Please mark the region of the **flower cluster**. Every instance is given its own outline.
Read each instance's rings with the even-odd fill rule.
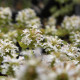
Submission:
[[[34,10],[30,9],[25,9],[23,10],[18,12],[18,14],[16,18],[16,20],[19,24],[20,25],[24,26],[29,28],[33,26],[33,28],[36,23],[37,27],[40,27],[41,25],[40,20],[37,16],[36,18],[36,12],[35,14]]]
[[[70,31],[72,30],[76,30],[80,29],[80,17],[78,16],[72,16],[70,17],[66,16],[63,21],[62,26],[64,28]]]
[[[80,49],[76,47],[69,44],[62,46],[59,52],[61,53],[58,53],[60,60],[63,60],[61,61],[66,60],[66,61],[69,60],[67,61],[71,60],[77,60],[77,59],[80,55],[79,49],[80,51]],[[77,62],[78,61],[76,61],[76,62]]]
[[[56,20],[53,16],[49,17],[49,19],[42,25],[46,28],[43,29],[41,23],[40,18],[37,17],[35,12],[31,9],[30,8],[19,11],[15,18],[16,18],[16,23],[12,23],[11,20],[12,15],[11,14],[11,10],[8,8],[4,8],[0,7],[0,27],[1,25],[0,33],[0,80],[80,80],[80,28],[80,17],[78,16],[65,17],[65,18],[62,23],[61,28],[60,26],[56,26]],[[9,24],[10,23],[12,24],[11,28]],[[5,25],[4,28],[2,25]],[[3,77],[1,77],[2,74]],[[7,30],[8,28],[8,32]]]
[[[28,59],[27,63],[24,64],[27,64],[22,66],[24,66],[23,69],[24,75],[23,73],[21,74],[21,71],[19,75],[20,75],[18,78],[19,80],[23,80],[21,79],[26,80],[37,80],[35,79],[40,80],[51,80],[55,79],[55,73],[51,70],[53,69],[48,68],[48,66],[45,66],[45,65],[41,63],[39,59],[35,59],[33,58],[29,60]]]
[[[39,42],[43,41],[43,37],[42,33],[39,29],[33,28],[35,29],[27,29],[23,30],[23,32],[22,36],[23,36],[21,40],[22,43],[26,45],[26,46],[30,48],[31,46],[32,48],[40,46],[42,44]]]
[[[79,75],[80,77],[80,65],[74,66],[77,65],[72,62],[67,61],[69,62],[56,62],[52,68],[51,68],[46,65],[42,63],[41,63],[39,59],[35,59],[33,58],[29,60],[24,63],[22,68],[20,70],[18,74],[17,75],[17,79],[13,79],[16,80],[23,80],[21,79],[25,80],[29,79],[27,80],[37,80],[35,79],[40,80],[66,80],[64,79],[69,80],[79,80],[80,79]],[[25,64],[27,65],[24,65]]]
[[[72,62],[66,62],[62,63],[62,61],[60,64],[60,62],[56,64],[55,65],[53,68],[54,72],[57,73],[57,77],[55,78],[58,80],[79,80],[80,79],[79,75],[80,77],[80,71],[79,73],[80,67],[80,65],[74,66],[76,65]],[[76,75],[76,76],[75,77],[75,75]]]
[[[15,46],[12,42],[13,41],[10,41],[7,39],[4,40],[0,39],[0,72],[3,72],[1,73],[6,74],[6,72],[7,72],[10,65],[9,63],[10,63],[13,58],[17,56],[16,51],[18,51],[18,47]]]
[[[46,36],[45,39],[45,41],[42,46],[43,46],[43,47],[46,51],[46,52],[50,51],[49,52],[53,51],[56,52],[60,49],[62,42],[62,40],[60,38],[59,40],[57,36],[54,37],[50,36]]]
[[[9,7],[6,8],[0,7],[0,26],[5,24],[5,25],[10,23],[12,15],[11,11]]]
[[[45,27],[45,34],[50,35],[55,35],[55,34],[57,30],[55,25],[56,23],[56,19],[55,18],[51,16],[48,20],[48,21]]]
[[[13,44],[12,45],[12,41],[7,40],[9,39],[2,40],[1,38],[0,43],[0,56],[4,56],[9,55],[11,56],[17,52],[15,51],[19,49]]]
[[[79,46],[80,46],[80,32],[78,31],[74,32],[71,32],[70,35],[70,39],[74,45]]]
[[[54,26],[57,24],[56,23],[56,19],[52,16],[50,18],[49,16],[48,23],[47,24],[51,26],[55,25]]]
[[[17,42],[18,32],[17,30],[12,30],[14,31],[9,31],[8,33],[3,35],[3,38],[6,39],[7,38],[9,40],[14,42],[15,44]]]

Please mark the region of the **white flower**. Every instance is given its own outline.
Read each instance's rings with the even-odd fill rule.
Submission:
[[[23,24],[25,27],[32,28],[39,28],[41,25],[40,20],[36,15],[35,11],[29,8],[28,9],[24,9],[24,10],[18,12],[18,14],[16,18],[16,22],[17,20],[19,24]],[[35,27],[35,25],[36,25],[36,26]]]
[[[59,40],[57,36],[53,37],[54,36],[45,36],[45,38],[47,41],[43,43],[42,47],[48,52],[48,51],[52,51],[57,52],[59,48],[57,47],[61,47],[62,41],[60,38]]]
[[[9,7],[3,8],[4,7],[0,7],[0,20],[3,20],[3,24],[5,24],[7,20],[8,24],[11,19],[12,15],[11,11]]]
[[[78,31],[74,32],[71,32],[70,35],[70,39],[73,43],[75,45],[80,45],[80,32]]]
[[[5,51],[8,52],[9,52],[10,49],[6,48]]]
[[[68,30],[76,30],[80,29],[80,17],[78,16],[73,15],[73,16],[70,17],[66,16],[63,21],[62,26],[64,28]]]
[[[35,28],[36,29],[27,29],[23,30],[23,35],[22,33],[23,36],[21,40],[21,42],[29,46],[32,45],[35,47],[38,47],[36,46],[41,45],[40,42],[41,44],[41,40],[42,42],[44,38],[41,31],[40,30]]]

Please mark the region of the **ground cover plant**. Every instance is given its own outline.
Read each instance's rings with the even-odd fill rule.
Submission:
[[[63,21],[59,27],[56,26],[56,18],[53,17],[55,16],[50,16],[46,22],[45,26],[41,22],[40,18],[38,17],[37,16],[34,10],[30,8],[26,8],[22,10],[17,13],[15,18],[16,22],[14,24],[12,21],[12,12],[10,8],[8,7],[0,7],[0,80],[80,80],[80,16],[74,16],[76,15],[69,16],[65,16]],[[46,28],[41,27],[43,26]]]

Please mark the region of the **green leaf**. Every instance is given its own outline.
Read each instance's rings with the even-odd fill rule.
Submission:
[[[23,44],[25,43],[19,42],[19,44],[22,48],[26,49],[27,47],[27,45]]]

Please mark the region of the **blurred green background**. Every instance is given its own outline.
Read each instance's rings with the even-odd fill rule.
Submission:
[[[0,0],[0,6],[3,7],[8,7],[6,6],[11,7],[12,11],[17,11],[21,10],[25,8],[30,8],[34,9],[37,14],[37,17],[38,15],[41,19],[48,18],[49,16],[53,16],[57,18],[55,19],[58,19],[58,22],[61,23],[62,19],[63,21],[64,16],[68,15],[69,16],[76,14],[74,15],[80,15],[80,0]]]

